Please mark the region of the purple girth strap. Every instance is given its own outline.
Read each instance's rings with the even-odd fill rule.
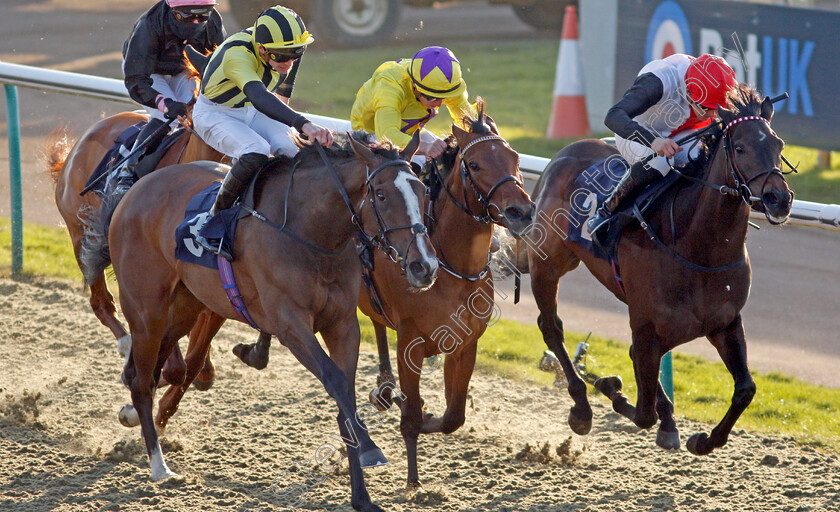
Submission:
[[[248,324],[256,330],[261,330],[253,320],[248,311],[236,285],[231,265],[229,261],[221,256],[217,256],[217,263],[221,280],[227,297],[242,321]]]

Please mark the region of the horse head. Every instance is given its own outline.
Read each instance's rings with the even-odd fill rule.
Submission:
[[[464,130],[453,124],[452,129],[453,136],[457,144],[457,152],[453,164],[460,167],[460,181],[463,188],[464,210],[479,220],[491,221],[508,229],[517,236],[525,232],[532,222],[535,206],[523,188],[519,166],[519,154],[500,136],[493,120],[485,114],[485,105],[483,99],[477,98],[478,117],[474,119],[468,116],[464,118],[464,123],[470,130]],[[457,181],[454,175],[449,181]],[[472,213],[476,211],[483,212],[479,214]]]
[[[731,93],[728,99],[728,110],[718,106],[718,114],[723,122],[723,142],[731,173],[730,180],[748,204],[755,210],[764,214],[771,224],[780,224],[785,222],[790,214],[794,194],[789,188],[781,171],[782,151],[785,143],[774,132],[770,124],[774,110],[772,101],[766,96],[762,101],[754,89],[741,85]]]
[[[413,291],[424,291],[434,284],[439,263],[422,218],[422,206],[425,194],[425,185],[412,171],[409,162],[419,146],[419,131],[402,153],[384,145],[372,146],[369,138],[356,140],[364,134],[356,133],[347,135],[354,152],[367,168],[367,179],[368,193],[360,211],[363,225],[374,246],[383,250],[388,257],[401,266]],[[377,231],[368,231],[375,225]]]

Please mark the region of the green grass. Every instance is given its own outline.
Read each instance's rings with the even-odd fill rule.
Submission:
[[[450,45],[462,64],[471,100],[479,95],[485,98],[489,114],[494,118],[503,135],[519,153],[550,158],[573,139],[549,140],[544,137],[549,120],[558,47],[556,40],[532,40],[472,43],[466,42]],[[402,45],[390,45],[386,48],[323,52],[310,50],[297,81],[292,105],[299,110],[348,120],[356,92],[383,61],[409,57],[420,48]],[[791,175],[789,181],[798,199],[826,203],[840,203],[840,153],[832,153],[832,169],[818,169],[815,150],[798,146],[788,146],[784,153],[792,163],[801,162],[800,175]],[[448,132],[451,122],[445,108],[427,127],[440,135]],[[605,126],[592,126],[598,136],[610,135]]]
[[[835,421],[840,413],[840,390],[811,385],[777,373],[763,374],[752,372],[759,388],[755,399],[736,424],[736,428],[793,436],[803,442],[840,452],[840,422]],[[480,341],[477,363],[477,371],[496,373],[514,379],[532,382],[544,386],[552,386],[554,375],[537,370],[537,363],[546,347],[536,326],[505,320],[500,320],[487,329]],[[722,363],[710,363],[698,357],[674,354],[676,411],[679,416],[710,423],[717,423],[723,416],[732,394],[732,380]],[[81,281],[81,275],[76,265],[68,235],[64,229],[24,224],[24,273]],[[625,393],[635,401],[635,386],[626,343],[594,337],[589,340],[590,346],[587,357],[587,369],[599,375],[622,375]],[[0,218],[0,275],[9,276],[11,264],[9,219]],[[363,341],[371,351],[375,351],[375,337],[370,322],[360,313]],[[576,333],[567,333],[567,345],[570,353],[583,337]],[[597,400],[604,400],[590,387],[590,395]],[[394,332],[389,332],[389,337],[394,343]]]

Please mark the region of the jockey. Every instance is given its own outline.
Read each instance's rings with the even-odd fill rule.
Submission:
[[[160,0],[143,14],[137,21],[123,47],[123,59],[124,82],[131,98],[141,104],[149,114],[149,121],[137,137],[134,147],[138,146],[169,120],[186,116],[186,104],[194,99],[198,88],[198,80],[184,56],[185,48],[188,44],[201,53],[208,53],[224,40],[225,34],[220,14],[215,10],[216,0]],[[165,134],[161,134],[159,139],[148,144],[145,151],[140,151],[126,162],[120,172],[117,189],[124,192],[136,179],[133,170],[141,155],[155,148]]]
[[[233,205],[272,154],[294,156],[298,150],[291,137],[292,128],[328,148],[334,141],[330,130],[313,123],[288,106],[301,58],[307,46],[314,41],[299,15],[290,9],[280,6],[276,6],[261,12],[254,26],[231,36],[213,53],[203,75],[201,91],[192,114],[195,131],[206,143],[218,151],[236,160],[222,184],[210,213],[212,215]],[[197,241],[207,249],[218,254],[222,247],[198,236]],[[229,259],[230,254],[221,254]]]
[[[709,125],[716,115],[718,106],[726,106],[727,93],[737,85],[734,72],[723,58],[707,54],[696,58],[682,54],[675,54],[663,59],[653,61],[642,68],[633,85],[608,112],[605,121],[606,126],[615,132],[616,147],[631,167],[588,224],[589,231],[594,235],[627,198],[669,172],[671,168],[670,158],[676,166],[685,165],[700,149],[695,145],[690,154],[674,141]],[[656,155],[646,163],[642,160],[652,155]]]
[[[411,58],[385,62],[377,68],[371,79],[364,83],[358,92],[351,113],[352,129],[371,131],[380,140],[387,139],[399,147],[404,147],[410,142],[412,134],[426,125],[437,113],[440,106],[445,104],[454,121],[461,126],[464,115],[477,116],[475,108],[469,104],[466,85],[462,78],[460,63],[449,49],[437,46],[423,48]],[[421,133],[421,141],[417,154],[433,158],[439,157],[447,147],[444,141],[424,129]]]

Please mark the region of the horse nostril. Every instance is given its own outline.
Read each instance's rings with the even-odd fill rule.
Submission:
[[[522,211],[519,207],[513,206],[505,209],[504,214],[505,218],[511,221],[518,221],[522,219],[524,215]]]
[[[410,263],[408,268],[412,275],[417,276],[421,276],[428,275],[430,270],[429,265],[422,261],[415,261]]]

